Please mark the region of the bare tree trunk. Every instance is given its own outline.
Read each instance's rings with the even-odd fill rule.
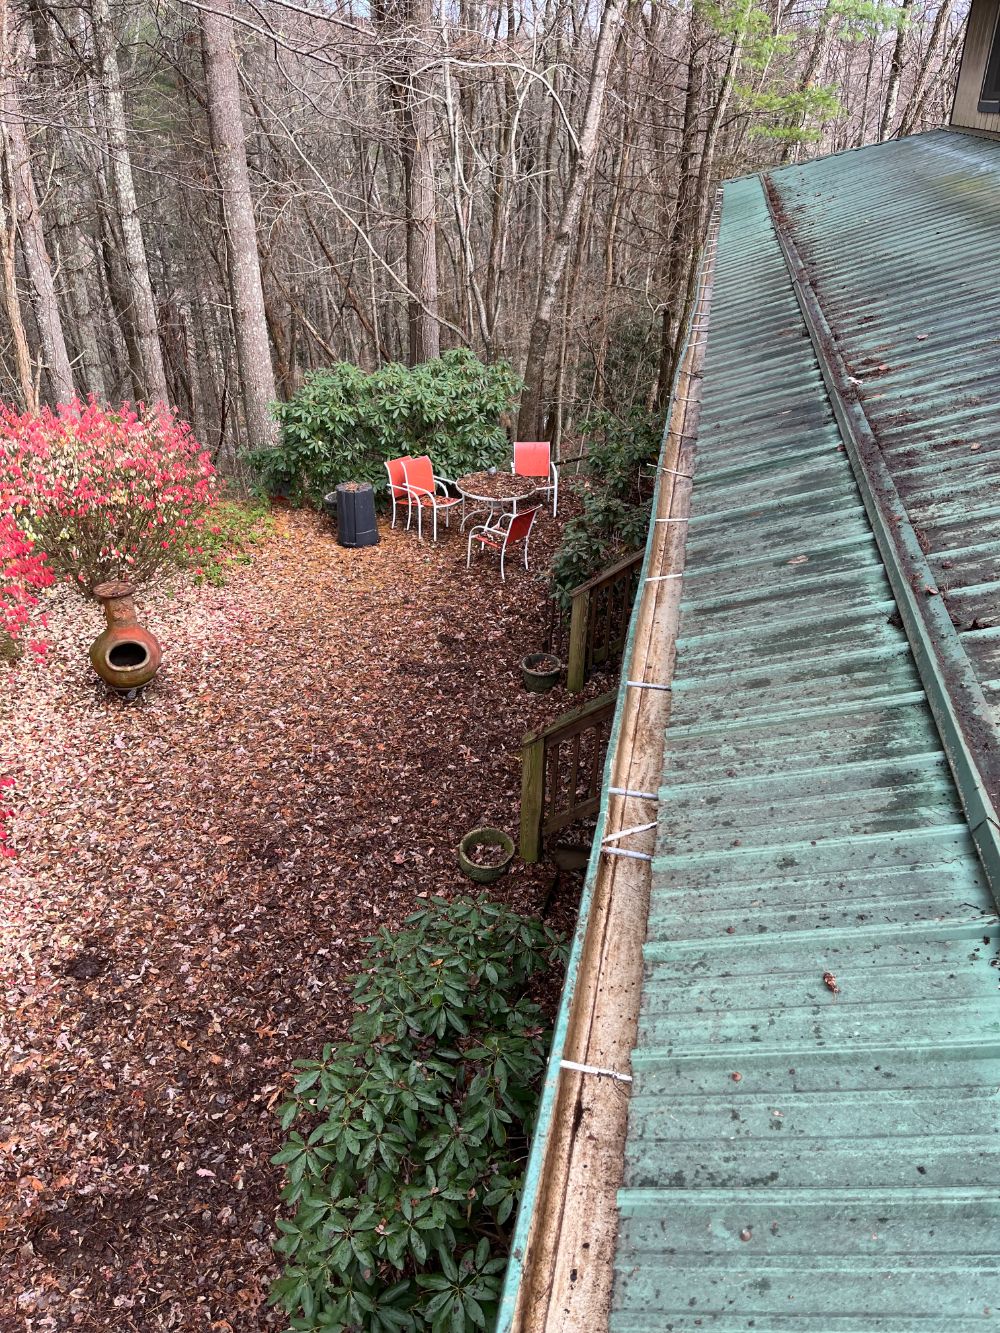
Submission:
[[[72,133],[65,124],[46,128],[41,137],[44,155],[48,157],[50,174],[58,184],[50,193],[51,203],[47,211],[51,252],[55,259],[55,270],[62,276],[61,291],[66,334],[76,383],[102,400],[107,394],[100,345],[101,341],[88,282],[88,269],[94,262],[94,249],[78,217],[92,199],[86,177],[78,178],[73,171],[75,161]],[[34,68],[30,87],[42,104],[58,105],[62,92],[57,74],[62,61],[61,30],[53,19],[48,0],[26,0],[34,39]]]
[[[583,267],[592,216],[594,188],[594,178],[592,173],[582,210],[581,222],[571,264],[565,277],[554,393],[555,409],[553,416],[551,438],[554,457],[559,461],[564,425],[564,403],[568,397],[571,402],[575,394],[575,377],[567,392],[567,356],[570,339],[570,330],[578,280]]]
[[[532,438],[540,426],[543,381],[549,334],[556,300],[565,269],[571,243],[579,224],[581,208],[593,162],[601,125],[607,82],[621,27],[625,0],[606,0],[592,67],[578,149],[556,232],[548,248],[529,340],[525,372],[526,387],[521,402],[517,426],[518,438]]]
[[[679,290],[675,295],[674,319],[668,357],[661,362],[658,384],[658,398],[662,403],[668,395],[682,341],[693,304],[696,289],[697,261],[709,219],[712,182],[719,136],[729,106],[747,35],[752,5],[751,0],[742,0],[742,7],[738,14],[722,84],[716,96],[705,133],[693,202],[693,231],[682,252],[682,267],[678,273]]]
[[[507,247],[510,230],[510,199],[517,166],[515,144],[517,108],[511,73],[505,69],[501,74],[503,93],[502,103],[498,108],[500,123],[497,135],[497,150],[493,176],[491,225],[485,296],[489,328],[486,340],[486,354],[492,357],[501,307],[501,299]]]
[[[67,325],[74,353],[75,378],[84,393],[91,394],[102,400],[108,396],[100,345],[101,339],[88,279],[88,268],[95,260],[89,239],[75,222],[68,191],[64,186],[53,191],[53,233],[56,239],[59,266],[65,274],[64,294],[68,317]],[[69,158],[60,139],[55,148],[64,175],[69,176]]]
[[[107,0],[92,0],[91,11],[98,62],[108,153],[123,241],[123,257],[128,276],[135,339],[141,361],[142,379],[140,390],[145,399],[167,402],[168,394],[154,300],[140,222],[126,128],[126,120],[116,46]]]
[[[431,0],[413,0],[413,26],[405,104],[403,110],[404,132],[403,153],[407,198],[406,235],[407,265],[407,285],[414,295],[409,302],[409,362],[413,365],[440,356],[440,326],[437,319],[439,297],[436,240],[435,161],[433,147],[433,108],[428,76],[418,68],[428,59],[432,28]]]
[[[433,25],[432,0],[376,0],[372,10],[387,47],[392,53],[389,64],[390,98],[398,125],[405,203],[406,273],[408,324],[408,358],[411,366],[440,355],[440,339],[435,176],[433,90],[428,69],[437,46]]]
[[[276,443],[276,427],[269,406],[277,398],[261,278],[253,202],[251,194],[232,24],[227,0],[217,0],[213,8],[200,11],[212,150],[222,194],[222,209],[246,434],[251,448],[269,447]]]
[[[916,129],[922,115],[930,82],[932,68],[944,41],[953,8],[953,0],[941,0],[922,63],[918,71],[910,97],[899,127],[898,135],[910,134]]]
[[[632,128],[627,100],[622,113],[622,133],[618,151],[618,165],[604,245],[604,283],[599,322],[599,333],[594,358],[594,379],[591,388],[591,401],[587,409],[595,401],[603,407],[606,392],[605,371],[610,335],[610,311],[612,294],[615,284],[615,248],[619,222],[624,201],[626,180],[630,163],[632,144]]]
[[[664,286],[661,344],[657,378],[651,389],[647,405],[651,409],[657,404],[665,404],[672,377],[675,329],[682,301],[683,280],[689,258],[696,243],[698,209],[696,196],[698,144],[700,137],[701,109],[706,69],[706,50],[708,38],[705,21],[694,7],[690,13],[688,73],[680,154],[678,162],[678,185],[673,217],[669,225]]]
[[[124,349],[131,394],[140,399],[144,394],[144,373],[142,355],[133,314],[132,294],[119,231],[115,224],[115,212],[109,187],[102,163],[95,168],[94,179],[99,211],[99,241],[101,258],[110,301],[110,313],[116,318]],[[124,388],[124,374],[121,379]]]
[[[12,226],[16,226],[32,291],[33,303],[50,393],[54,401],[65,401],[73,397],[74,385],[31,166],[30,149],[15,78],[18,47],[17,33],[6,0],[0,0],[0,135],[13,201]]]
[[[829,0],[819,23],[811,51],[799,83],[799,91],[806,94],[812,87],[829,50],[839,22],[840,14],[834,7],[833,0]],[[782,162],[789,162],[798,145],[798,140],[790,140],[785,144],[782,154]],[[804,111],[797,119],[789,123],[788,128],[801,132],[806,123],[808,113]]]
[[[478,323],[479,333],[489,358],[491,352],[490,322],[481,286],[476,275],[476,266],[471,237],[472,193],[466,171],[463,139],[469,140],[466,130],[464,105],[469,101],[460,87],[458,99],[454,98],[449,64],[445,64],[443,81],[445,109],[449,131],[452,184],[452,205],[461,248],[462,261],[460,283],[467,294],[468,304],[467,325],[471,328],[474,320]],[[447,42],[447,33],[442,24],[442,44]]]
[[[39,404],[30,351],[23,321],[16,277],[16,228],[14,214],[16,205],[13,195],[12,181],[4,181],[5,172],[0,168],[0,244],[2,248],[3,286],[3,304],[11,330],[19,386],[24,407],[29,412],[37,411]],[[9,207],[5,195],[6,188],[10,188]]]
[[[900,12],[897,21],[897,32],[890,65],[889,76],[879,134],[879,142],[886,140],[892,133],[904,63],[908,16],[914,0],[902,0]]]

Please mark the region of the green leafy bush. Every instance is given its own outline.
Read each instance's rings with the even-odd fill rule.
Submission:
[[[550,969],[561,957],[561,944],[549,929],[486,901],[433,899],[397,933],[378,932],[353,992],[358,1009],[346,1046],[325,1048],[318,1061],[299,1061],[292,1097],[278,1110],[284,1130],[298,1124],[272,1162],[284,1166],[287,1180],[282,1197],[295,1213],[278,1221],[283,1272],[270,1297],[291,1316],[291,1328],[361,1333],[460,1333],[489,1327],[495,1312],[549,1037],[539,1009],[526,994],[533,976]]]
[[[261,545],[274,530],[274,523],[267,505],[260,502],[248,504],[240,501],[224,500],[215,504],[207,524],[198,531],[197,544],[180,559],[183,566],[194,570],[196,582],[219,586],[225,583],[228,570],[239,564],[249,564],[254,548]]]
[[[567,524],[551,567],[554,594],[564,608],[569,606],[571,591],[604,567],[644,544],[649,525],[651,500],[650,469],[659,456],[661,423],[645,411],[636,410],[625,420],[605,410],[592,416],[580,427],[588,440],[589,489],[583,495],[583,513]]]
[[[295,502],[307,498],[316,504],[341,481],[367,481],[380,488],[387,482],[383,461],[403,455],[430,454],[437,473],[451,478],[504,461],[510,448],[501,421],[522,385],[507,362],[484,366],[472,353],[459,348],[411,369],[395,363],[369,374],[346,362],[313,374],[289,402],[278,404],[275,410],[282,432],[277,449],[256,451],[251,458],[264,486],[272,491],[284,489]]]

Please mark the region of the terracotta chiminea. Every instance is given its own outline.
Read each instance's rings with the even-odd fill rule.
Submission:
[[[128,692],[147,685],[159,668],[162,656],[160,644],[152,633],[138,624],[133,600],[134,588],[125,582],[107,582],[94,587],[94,597],[103,604],[108,626],[95,640],[90,651],[91,662],[96,672],[107,685],[120,692]]]

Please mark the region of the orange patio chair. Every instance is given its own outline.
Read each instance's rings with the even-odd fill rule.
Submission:
[[[551,444],[547,441],[515,441],[513,447],[514,453],[511,471],[516,475],[529,478],[544,478],[547,484],[538,488],[543,494],[552,496],[553,504],[553,517],[556,517],[558,498],[558,472],[551,455]]]
[[[447,490],[448,479],[435,475],[428,455],[416,457],[405,457],[400,460],[407,490],[412,504],[416,508],[418,523],[418,533],[422,541],[422,516],[425,511],[430,511],[433,519],[432,536],[436,542],[438,513],[444,513],[446,525],[450,526],[450,511],[461,503],[459,499],[450,497]]]
[[[392,504],[392,515],[391,526],[395,527],[397,505],[402,506],[405,502],[407,509],[407,516],[406,527],[409,528],[412,516],[413,501],[406,480],[404,465],[406,458],[402,457],[385,461],[384,465],[388,475],[389,483],[389,493]]]
[[[534,520],[541,507],[537,506],[516,514],[506,512],[496,520],[472,528],[469,533],[467,548],[467,568],[470,568],[473,541],[500,551],[500,578],[505,582],[505,555],[510,546],[522,540],[524,545],[524,568],[528,570],[528,544]]]

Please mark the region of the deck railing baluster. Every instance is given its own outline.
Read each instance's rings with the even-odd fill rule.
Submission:
[[[542,730],[526,735],[522,744],[522,778],[520,855],[525,862],[535,862],[541,858],[544,836],[594,815],[599,807],[603,769],[617,693],[612,691],[581,707],[570,711]]]

